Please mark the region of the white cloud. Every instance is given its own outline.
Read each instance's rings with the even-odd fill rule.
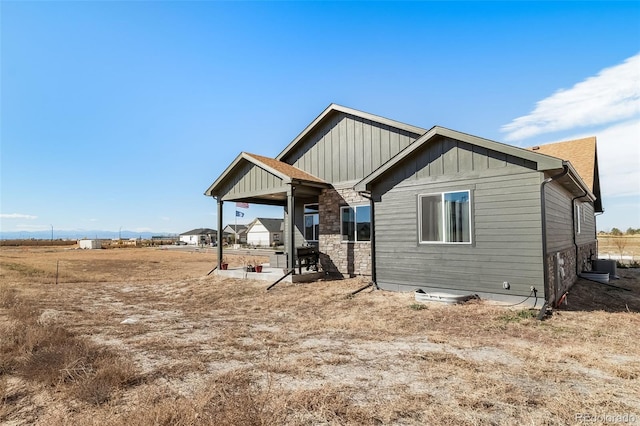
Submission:
[[[598,148],[598,159],[602,194],[610,197],[636,195],[640,194],[640,119],[635,119],[606,129],[597,134]]]
[[[577,128],[594,126],[617,122],[631,118],[640,114],[640,53],[627,59],[623,63],[603,70],[596,75],[576,84],[570,89],[558,91],[551,96],[537,102],[535,109],[529,114],[515,119],[510,123],[502,126],[501,131],[506,133],[505,140],[514,141],[525,139],[541,134]]]
[[[0,218],[5,219],[24,219],[33,220],[37,219],[37,216],[25,214],[15,213],[11,213],[13,214],[0,214]]]

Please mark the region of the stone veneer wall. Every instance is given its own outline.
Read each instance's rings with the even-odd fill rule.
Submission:
[[[319,238],[320,262],[324,271],[332,275],[338,275],[344,277],[351,277],[359,275],[371,275],[371,242],[341,242],[341,206],[369,204],[369,200],[361,196],[352,188],[340,189],[329,188],[323,190],[319,197]]]
[[[568,291],[578,278],[576,272],[576,262],[578,260],[579,270],[591,270],[591,260],[597,258],[597,243],[594,241],[578,247],[577,260],[575,246],[561,251],[552,253],[547,256],[548,275],[549,279],[550,297],[549,299],[554,306],[564,293]]]

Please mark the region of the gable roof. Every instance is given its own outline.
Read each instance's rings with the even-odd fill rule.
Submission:
[[[596,137],[588,137],[586,138],[578,139],[547,144],[528,148],[531,151],[559,158],[570,162],[589,190],[593,193],[596,198],[594,205],[596,212],[602,212],[602,204],[600,190],[599,176],[597,154],[597,146]]]
[[[267,231],[271,233],[276,232],[282,232],[284,225],[284,220],[275,218],[256,218],[249,226],[248,233],[252,227],[258,222],[262,224],[267,230]]]
[[[594,182],[598,177],[596,173],[597,168],[596,137],[588,137],[588,138],[552,143],[528,148],[528,150],[566,160],[571,162],[577,172],[592,192],[594,189]]]
[[[323,122],[325,118],[335,112],[340,112],[351,115],[382,124],[409,132],[416,134],[417,136],[422,135],[426,132],[426,129],[404,123],[379,116],[332,103],[297,136],[276,158],[276,160],[282,160],[288,153],[294,149],[301,140],[315,129],[319,124]]]
[[[272,174],[278,174],[285,180],[299,180],[308,182],[325,183],[325,181],[310,174],[296,167],[284,162],[271,158],[254,154],[245,153],[246,155],[253,158],[263,165],[271,169],[266,171],[276,171]]]
[[[206,196],[215,196],[214,192],[222,183],[243,161],[247,161],[255,165],[276,176],[286,183],[291,183],[294,181],[300,181],[309,184],[327,185],[325,181],[310,174],[292,165],[279,161],[275,159],[255,154],[251,154],[246,152],[241,152],[236,158],[204,193]]]
[[[562,168],[563,164],[562,160],[557,158],[545,155],[541,155],[531,151],[486,139],[438,126],[434,126],[421,137],[383,165],[355,185],[356,190],[366,190],[368,185],[404,159],[411,156],[415,151],[428,142],[438,137],[447,137],[485,148],[528,160],[537,163],[537,170],[549,170]]]
[[[180,234],[180,236],[195,235],[217,235],[217,231],[209,228],[197,228]]]
[[[242,234],[247,232],[248,226],[246,225],[241,225],[229,224],[224,228],[226,230],[228,227],[233,233]]]

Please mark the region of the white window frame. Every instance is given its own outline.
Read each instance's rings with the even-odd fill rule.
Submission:
[[[360,207],[371,207],[370,204],[360,204],[354,205],[341,206],[340,211],[340,234],[342,243],[370,243],[372,230],[371,225],[371,217],[369,219],[369,240],[357,240],[358,234],[356,227],[354,227],[354,240],[344,239],[343,220],[343,213],[344,209],[352,209],[354,212],[354,219],[357,219],[357,209]],[[371,209],[369,214],[371,215]],[[357,220],[356,223],[357,226]]]
[[[581,204],[577,203],[575,207],[575,231],[577,235],[581,235],[582,217],[582,211],[583,209]]]
[[[303,211],[303,222],[304,234],[305,241],[312,242],[318,242],[319,238],[319,203],[311,203],[307,204],[304,204]],[[306,236],[306,220],[307,216],[316,216],[317,214],[318,220],[318,230],[316,235],[315,228],[315,223],[314,226],[314,231],[313,231],[315,239],[307,239]],[[313,213],[306,213],[306,210],[308,206],[316,206],[317,208],[317,212]]]
[[[417,198],[418,210],[418,244],[439,244],[462,245],[473,245],[472,209],[472,197],[471,190],[465,189],[463,190],[457,190],[437,192],[423,194],[419,194]],[[445,208],[444,198],[446,194],[457,193],[461,193],[466,192],[469,198],[468,213],[469,241],[459,242],[449,242],[444,240],[446,232]],[[442,227],[441,231],[442,237],[442,241],[422,241],[422,225],[423,219],[422,204],[422,197],[436,196],[440,195],[442,202]]]

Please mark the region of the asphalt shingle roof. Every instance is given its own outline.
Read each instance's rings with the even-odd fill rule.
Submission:
[[[596,137],[585,138],[548,144],[530,148],[527,148],[532,151],[562,159],[570,162],[588,187],[594,193],[597,163],[596,144]]]
[[[256,218],[255,221],[260,223],[270,232],[282,232],[284,228],[284,219],[268,218]]]
[[[181,236],[192,235],[203,235],[216,234],[217,236],[217,231],[209,228],[197,228],[180,234]]]
[[[312,182],[325,183],[325,181],[310,174],[298,168],[287,163],[285,163],[275,159],[259,155],[248,153],[244,153],[249,156],[250,156],[269,167],[287,176],[292,179],[297,179]]]

